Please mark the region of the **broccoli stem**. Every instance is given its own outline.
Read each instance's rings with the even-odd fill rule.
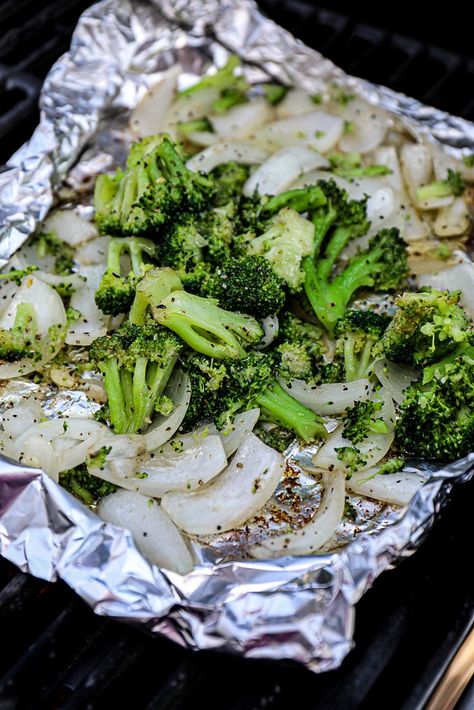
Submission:
[[[262,211],[264,214],[269,216],[274,214],[284,207],[292,208],[300,213],[316,209],[326,204],[327,200],[323,192],[318,185],[313,185],[306,188],[296,188],[270,198],[263,206]]]
[[[322,439],[327,437],[327,432],[324,426],[324,420],[319,416],[298,402],[290,395],[275,381],[261,394],[257,397],[256,402],[261,409],[263,414],[267,416],[270,420],[282,426],[295,432],[297,436],[307,442],[313,441],[315,439]]]
[[[179,96],[184,96],[195,93],[204,88],[212,87],[221,90],[230,87],[236,80],[234,73],[235,69],[240,66],[240,59],[235,55],[231,55],[224,66],[214,74],[203,78],[197,83],[183,90],[179,94]]]
[[[132,393],[132,417],[128,429],[129,433],[134,433],[141,429],[143,425],[151,416],[153,412],[154,405],[158,397],[163,391],[170,377],[177,360],[178,356],[177,352],[175,356],[170,358],[165,366],[161,367],[156,363],[150,363],[147,357],[141,357],[136,360],[133,376]]]
[[[129,408],[126,403],[127,397],[125,393],[124,380],[121,376],[121,371],[115,358],[110,358],[100,363],[100,368],[106,381],[108,402],[110,417],[115,433],[126,433],[128,420],[127,411]]]
[[[159,306],[162,300],[172,292],[183,289],[182,283],[175,271],[166,267],[158,269],[149,270],[137,286],[134,300],[131,307],[129,315],[129,321],[134,324],[141,325],[145,322],[147,309],[150,307],[153,309]]]
[[[417,201],[422,202],[428,200],[453,195],[450,185],[446,181],[438,180],[418,188],[416,192]]]

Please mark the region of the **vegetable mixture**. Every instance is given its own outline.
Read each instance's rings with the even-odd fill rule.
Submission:
[[[129,529],[142,552],[153,562],[185,574],[194,565],[190,541],[241,530],[267,507],[284,478],[292,475],[283,454],[296,440],[312,454],[308,471],[321,485],[321,501],[309,519],[291,518],[284,529],[268,530],[247,546],[250,558],[313,553],[329,543],[346,512],[346,496],[352,493],[404,507],[425,479],[406,466],[413,456],[441,463],[464,457],[474,449],[474,266],[468,258],[474,173],[472,156],[456,160],[435,143],[413,139],[395,118],[332,85],[318,96],[274,84],[248,85],[236,56],[178,92],[179,66],[169,70],[130,115],[131,144],[125,166],[95,179],[92,220],[86,219],[88,194],[58,193],[61,202],[0,275],[0,375],[3,393],[1,451],[12,459],[43,470],[106,520]],[[55,395],[88,405],[57,414],[48,403]]]

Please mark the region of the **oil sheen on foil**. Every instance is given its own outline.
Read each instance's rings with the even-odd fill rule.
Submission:
[[[63,578],[97,613],[143,625],[146,629],[194,649],[217,648],[255,658],[292,658],[319,672],[337,667],[352,647],[355,604],[381,572],[417,547],[454,483],[469,480],[474,474],[474,454],[435,472],[419,461],[412,463],[428,480],[405,511],[352,496],[353,519],[342,522],[328,552],[311,557],[283,558],[269,562],[242,559],[246,542],[235,534],[193,543],[199,565],[185,577],[151,566],[137,551],[129,533],[102,521],[40,471],[0,460],[0,553],[22,569],[47,580]],[[179,61],[183,69],[183,83],[232,52],[241,55],[250,82],[269,77],[316,92],[333,80],[393,113],[413,133],[442,141],[449,151],[474,150],[474,125],[384,88],[349,76],[260,14],[253,2],[242,0],[162,0],[155,3],[107,0],[90,8],[80,19],[70,50],[51,69],[41,95],[41,121],[30,141],[11,158],[9,169],[0,175],[0,263],[2,267],[52,207],[59,186],[62,197],[87,191],[97,174],[121,160],[125,152],[127,115],[163,71]],[[56,392],[39,388],[45,411],[49,417],[90,413],[91,403],[79,392]],[[318,502],[319,486],[301,469],[311,452],[292,446],[288,453],[305,514],[310,514]],[[0,408],[36,387],[32,382],[8,382],[0,391]],[[284,483],[276,499],[281,507],[286,505]]]

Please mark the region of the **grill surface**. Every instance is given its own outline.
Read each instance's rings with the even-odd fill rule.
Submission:
[[[164,640],[152,639],[131,628],[95,616],[62,582],[52,586],[23,574],[0,559],[0,710],[31,708],[102,708],[131,705],[135,708],[185,710],[202,706],[209,710],[287,709],[301,696],[307,708],[341,710],[383,708],[387,710],[415,710],[422,707],[473,622],[474,591],[469,567],[468,542],[471,538],[471,501],[474,489],[474,482],[455,489],[449,506],[418,553],[391,573],[383,575],[358,605],[355,648],[339,670],[318,677],[294,665],[250,661],[208,652],[193,654]],[[465,89],[472,85],[474,62],[453,53],[355,21],[342,14],[294,0],[267,1],[260,3],[272,17],[350,72],[380,82],[467,118],[474,118],[474,103]],[[32,0],[5,0],[0,7],[0,162],[5,161],[30,135],[39,118],[36,104],[41,83],[50,65],[68,46],[79,13],[91,3],[83,0],[42,1],[40,9]],[[472,688],[459,706],[464,710],[474,706]]]

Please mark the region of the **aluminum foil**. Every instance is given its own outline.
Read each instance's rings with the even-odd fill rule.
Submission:
[[[339,530],[340,540],[350,543],[332,553],[266,562],[234,559],[222,562],[222,548],[195,546],[201,563],[185,577],[150,565],[138,552],[129,533],[102,521],[40,471],[1,460],[0,466],[0,553],[23,570],[47,580],[62,578],[98,613],[142,625],[151,633],[162,634],[193,649],[217,648],[255,658],[292,658],[318,673],[337,667],[352,647],[355,604],[381,572],[417,548],[454,484],[474,477],[474,454],[438,471],[425,470],[428,480],[405,511],[390,508],[367,515],[364,524]],[[451,153],[474,149],[474,125],[384,88],[344,74],[341,70],[260,14],[251,0],[162,0],[155,3],[105,0],[84,13],[74,35],[71,48],[54,66],[46,80],[41,97],[41,121],[30,141],[13,156],[6,171],[0,175],[0,266],[4,264],[50,210],[60,185],[62,195],[79,189],[122,156],[127,142],[126,123],[128,113],[165,69],[179,61],[188,79],[231,51],[242,57],[249,80],[260,81],[266,76],[316,92],[335,80],[397,116],[411,131],[442,142]],[[71,391],[60,397],[52,390],[41,392],[47,416],[87,413],[89,405],[83,393]],[[3,405],[37,389],[32,383],[18,381],[2,388],[0,399]],[[296,465],[305,452],[291,451],[291,460]]]

